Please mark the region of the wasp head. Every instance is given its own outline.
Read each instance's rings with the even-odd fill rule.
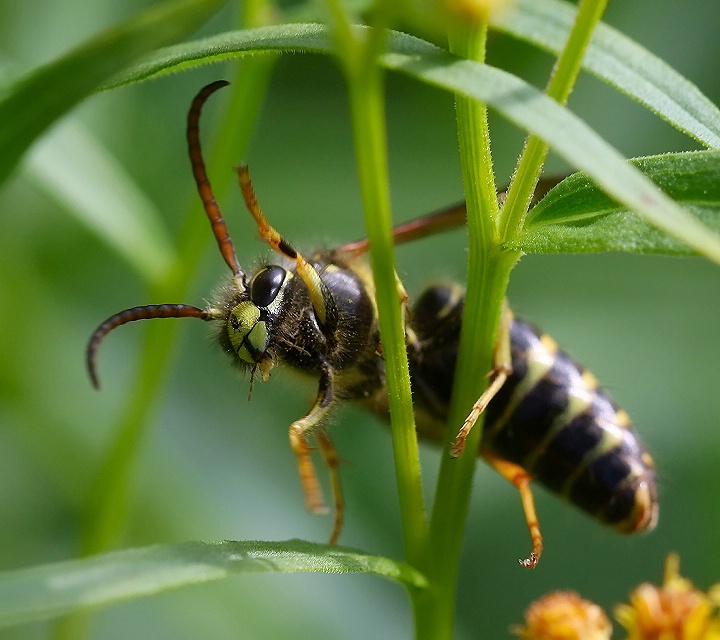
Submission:
[[[240,365],[257,366],[264,379],[274,365],[272,326],[277,322],[282,309],[287,285],[293,277],[293,273],[278,265],[270,265],[262,268],[253,276],[248,287],[231,298],[230,302],[224,306],[226,312],[220,331],[220,340],[226,351],[236,356]]]

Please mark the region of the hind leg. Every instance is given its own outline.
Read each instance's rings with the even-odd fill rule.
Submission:
[[[509,462],[483,450],[482,455],[492,467],[515,486],[520,493],[523,509],[532,542],[532,551],[528,558],[519,560],[520,565],[528,569],[532,569],[537,565],[543,549],[543,542],[535,507],[533,495],[530,487],[531,475],[516,464]]]

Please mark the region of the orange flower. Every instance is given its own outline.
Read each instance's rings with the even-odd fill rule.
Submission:
[[[609,640],[612,632],[612,626],[604,611],[597,605],[581,598],[576,592],[554,592],[533,603],[526,612],[526,625],[513,630],[524,640]]]
[[[630,595],[630,605],[618,605],[615,611],[615,617],[628,631],[628,640],[720,640],[720,618],[717,613],[720,602],[720,585],[715,585],[707,595],[695,588],[690,581],[680,576],[679,569],[679,557],[675,554],[670,554],[666,561],[664,581],[662,588],[645,583],[637,587]]]

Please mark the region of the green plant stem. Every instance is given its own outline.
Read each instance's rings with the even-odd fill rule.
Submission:
[[[526,217],[549,147],[545,141],[535,135],[530,135],[526,141],[525,147],[517,165],[500,218],[500,236],[503,241],[513,240],[522,230]],[[581,0],[573,27],[563,50],[554,68],[546,90],[547,95],[564,105],[567,101],[574,86],[581,68],[583,56],[596,26],[605,10],[608,0]]]
[[[378,312],[380,334],[384,360],[396,475],[406,558],[416,567],[421,567],[427,547],[428,526],[424,503],[417,437],[415,426],[406,348],[405,321],[395,265],[389,188],[384,105],[383,73],[377,59],[384,47],[386,33],[387,5],[381,2],[375,3],[375,28],[361,31],[353,29],[346,12],[338,0],[328,0],[337,54],[347,78],[356,155]],[[422,589],[409,589],[416,618],[420,615]]]
[[[519,252],[503,251],[502,242],[519,232],[547,151],[547,145],[534,135],[529,138],[502,215],[498,213],[492,170],[487,115],[484,105],[458,96],[456,105],[461,160],[467,201],[469,248],[467,287],[454,390],[449,420],[450,430],[456,430],[462,423],[472,405],[487,385],[486,373],[492,369],[498,322],[511,271],[520,256]],[[457,460],[450,460],[447,447],[442,461],[430,527],[430,540],[426,565],[422,565],[432,589],[420,595],[427,605],[418,609],[422,616],[416,621],[418,638],[452,638],[457,576],[477,450],[482,436],[482,415],[467,440],[465,455]],[[548,86],[548,94],[562,102],[566,101],[579,71],[582,56],[593,29],[604,9],[605,0],[582,0],[575,26]],[[474,30],[452,33],[449,46],[454,53],[479,62],[485,61],[486,26],[479,26]],[[454,434],[450,433],[447,441],[452,441]]]
[[[427,528],[423,498],[420,468],[405,343],[404,319],[396,281],[387,165],[383,83],[382,73],[373,60],[362,68],[348,74],[349,91],[357,162],[378,307],[381,339],[385,363],[392,428],[393,445],[406,554],[409,561],[414,564],[420,559],[425,548]]]
[[[431,590],[420,597],[427,600],[417,621],[417,638],[452,638],[457,577],[468,506],[476,462],[476,454],[482,433],[482,416],[471,432],[467,441],[465,454],[456,460],[449,458],[449,444],[472,406],[487,385],[486,375],[492,368],[496,332],[510,271],[519,257],[518,253],[501,251],[496,235],[497,203],[492,167],[486,107],[478,102],[457,96],[456,107],[460,152],[468,211],[469,257],[465,312],[460,341],[452,405],[450,412],[448,442],[443,454],[430,527],[430,545],[423,569],[431,584]],[[469,30],[451,34],[450,46],[454,53],[481,62],[485,56],[486,26],[479,25]]]

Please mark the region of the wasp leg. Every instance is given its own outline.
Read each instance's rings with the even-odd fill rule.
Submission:
[[[450,452],[451,457],[459,457],[464,451],[466,440],[472,428],[484,410],[503,385],[512,371],[512,363],[510,339],[510,327],[513,316],[505,300],[498,328],[498,333],[494,359],[495,359],[494,367],[491,373],[492,379],[490,385],[475,403],[457,435]]]
[[[276,251],[290,259],[295,261],[298,273],[307,287],[313,310],[326,337],[331,334],[337,326],[338,314],[334,299],[315,268],[269,224],[258,203],[250,178],[249,171],[247,165],[241,165],[237,169],[241,189],[246,205],[256,222],[260,236]]]
[[[329,544],[336,544],[342,531],[344,519],[345,507],[339,471],[340,459],[334,446],[327,435],[322,431],[318,431],[317,436],[320,449],[330,474],[331,485],[334,505],[334,519],[333,528],[329,540]]]
[[[487,452],[483,450],[482,454],[491,466],[518,489],[520,493],[523,509],[532,542],[532,552],[528,558],[518,560],[521,566],[528,569],[533,569],[537,564],[543,551],[543,541],[535,508],[533,495],[530,487],[531,475],[519,466]]]
[[[332,373],[328,368],[321,375],[317,397],[310,411],[302,418],[296,421],[290,426],[289,433],[290,444],[298,459],[298,467],[301,483],[305,497],[306,508],[313,514],[322,514],[328,512],[322,496],[322,492],[311,457],[312,449],[307,440],[306,433],[321,425],[330,412],[333,402]]]

